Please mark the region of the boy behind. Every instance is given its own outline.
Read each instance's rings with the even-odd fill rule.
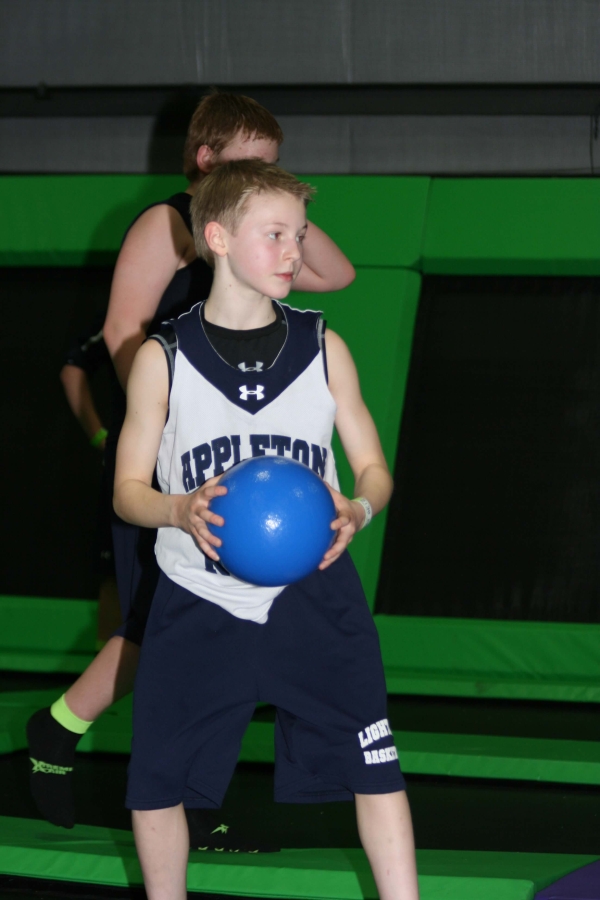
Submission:
[[[219,807],[235,766],[242,736],[258,700],[277,706],[275,796],[282,803],[355,799],[359,831],[382,898],[418,897],[410,813],[386,715],[386,690],[376,630],[346,547],[356,531],[387,503],[393,487],[375,428],[361,397],[356,371],[347,347],[335,333],[324,331],[320,314],[281,306],[300,270],[310,188],[271,164],[250,160],[225,163],[200,184],[191,205],[197,252],[216,268],[208,300],[172,323],[172,333],[147,342],[138,353],[129,379],[127,414],[119,443],[115,484],[115,511],[127,521],[159,529],[156,551],[162,573],[152,607],[142,650],[134,700],[134,732],[127,798],[149,900],[184,900],[188,842],[184,807]],[[219,564],[220,539],[209,532],[208,523],[218,527],[224,520],[210,512],[210,499],[227,491],[218,484],[220,474],[239,459],[266,453],[295,457],[320,472],[333,494],[338,516],[332,524],[337,538],[316,572],[291,587],[259,588],[230,577]],[[331,440],[334,423],[355,476],[358,499],[350,501],[339,493]],[[151,487],[155,465],[163,493]],[[257,365],[246,364],[254,350]]]
[[[179,316],[209,294],[213,270],[197,255],[193,239],[190,212],[191,198],[204,177],[218,165],[236,159],[255,158],[276,162],[283,135],[275,118],[257,102],[241,95],[213,92],[203,98],[192,116],[184,148],[184,172],[189,182],[188,189],[144,210],[129,227],[117,260],[103,335],[121,384],[125,387],[136,351],[161,321]],[[53,705],[34,714],[28,724],[31,790],[40,813],[51,822],[71,829],[76,824],[72,780],[77,742],[104,710],[132,690],[146,620],[159,575],[154,552],[156,532],[128,524],[113,515],[112,530],[114,557],[123,624],[84,672]],[[311,222],[307,233],[304,264],[296,288],[305,291],[338,291],[354,279],[354,268],[330,238]],[[222,820],[207,811],[193,814],[190,826],[192,846],[211,849],[252,852],[275,849],[232,827],[224,830]],[[105,453],[106,474],[112,496],[117,441],[125,414],[125,396],[116,380],[112,398],[113,414]]]

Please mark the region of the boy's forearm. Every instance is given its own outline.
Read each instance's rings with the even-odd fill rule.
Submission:
[[[115,486],[114,501],[114,508],[117,515],[125,521],[142,527],[153,528],[174,526],[178,528],[181,503],[186,495],[170,495],[161,493],[150,486],[140,481],[130,479]]]
[[[317,291],[321,292],[341,290],[351,284],[355,277],[355,269],[341,250],[327,234],[311,222],[309,226],[303,246],[303,265],[296,281],[295,289],[305,291]]]
[[[66,398],[71,410],[89,439],[93,438],[103,426],[95,407],[85,371],[74,365],[66,364],[61,371],[60,378]]]
[[[333,544],[326,552],[319,566],[319,570],[324,570],[334,563],[342,554],[355,533],[369,523],[371,516],[376,514],[384,508],[390,498],[393,486],[392,480],[384,460],[383,462],[372,462],[355,470],[356,477],[354,498],[364,498],[368,503],[351,500],[333,489],[331,489],[336,509],[336,520],[331,523],[337,535]]]
[[[387,467],[376,463],[368,466],[361,472],[355,483],[354,497],[365,497],[370,503],[374,515],[381,511],[388,503],[393,490],[393,481]]]

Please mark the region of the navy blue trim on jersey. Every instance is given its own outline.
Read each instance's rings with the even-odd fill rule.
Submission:
[[[166,322],[162,324],[159,332],[149,335],[148,340],[153,340],[160,344],[164,351],[168,369],[169,377],[169,397],[171,392],[174,375],[175,365],[175,359],[178,347],[177,342],[177,337],[174,328],[170,322]]]
[[[245,372],[228,364],[214,349],[203,327],[201,316],[202,303],[198,303],[173,323],[177,336],[178,351],[184,354],[196,371],[225,396],[229,402],[254,415],[275,400],[295,380],[304,372],[321,351],[319,335],[320,312],[298,310],[283,304],[279,304],[288,327],[286,340],[274,363],[263,372]],[[312,339],[307,339],[307,332]]]
[[[317,334],[320,347],[322,352],[325,380],[327,384],[329,383],[328,372],[328,368],[326,346],[325,335],[327,324],[325,319],[321,318],[317,326]]]

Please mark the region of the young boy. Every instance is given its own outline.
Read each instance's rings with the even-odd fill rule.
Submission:
[[[194,302],[209,295],[213,271],[197,254],[191,232],[190,205],[195,190],[209,172],[225,161],[253,157],[275,163],[284,134],[270,112],[249,97],[215,92],[203,98],[192,117],[184,148],[183,171],[189,181],[188,189],[143,211],[129,228],[117,261],[103,336],[124,389],[134,356],[149,331],[161,321],[188,311]],[[154,554],[155,532],[127,524],[115,516],[112,524],[114,556],[123,625],[76,682],[48,709],[38,711],[28,724],[29,751],[32,758],[49,764],[44,772],[33,762],[30,776],[31,790],[41,814],[54,823],[71,829],[75,821],[71,779],[78,740],[107,707],[131,691],[150,603],[159,577]],[[296,288],[307,291],[331,291],[343,288],[353,280],[354,268],[335,244],[312,222],[307,230],[305,263]],[[194,845],[218,849],[249,850],[265,849],[252,839],[241,838],[233,829],[226,832],[206,814],[200,822],[197,815],[193,838]],[[112,483],[117,442],[124,415],[124,394],[118,385],[112,402],[115,413],[110,426],[105,457],[107,474]]]
[[[418,897],[410,814],[386,713],[386,690],[376,630],[346,547],[355,532],[387,503],[393,486],[372,419],[363,402],[353,361],[342,339],[323,328],[320,314],[282,306],[301,268],[310,188],[275,166],[251,160],[225,163],[200,184],[191,205],[197,251],[215,268],[210,297],[172,323],[172,331],[146,343],[137,354],[128,383],[127,414],[119,442],[115,483],[115,508],[123,519],[158,531],[156,554],[162,571],[148,621],[134,693],[134,733],[126,805],[132,809],[135,836],[149,900],[184,900],[188,843],[184,807],[213,808],[221,804],[236,761],[243,733],[258,700],[277,706],[275,797],[285,803],[356,798],[359,831],[382,898]],[[218,477],[238,456],[267,453],[293,456],[293,447],[317,445],[338,514],[332,525],[337,537],[315,573],[285,589],[255,587],[230,576],[219,564],[220,539],[207,529],[224,521],[210,511],[210,499],[225,492]],[[357,499],[350,501],[339,493],[331,445],[334,423],[356,478]],[[162,493],[151,487],[155,466]]]

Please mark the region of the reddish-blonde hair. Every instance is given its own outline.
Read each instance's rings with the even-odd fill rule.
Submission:
[[[196,161],[198,150],[203,144],[208,146],[218,155],[240,132],[247,137],[272,140],[279,146],[283,141],[283,133],[274,116],[256,101],[246,96],[213,91],[202,99],[194,111],[189,125],[183,152],[183,172],[191,183],[198,181],[202,176]]]

